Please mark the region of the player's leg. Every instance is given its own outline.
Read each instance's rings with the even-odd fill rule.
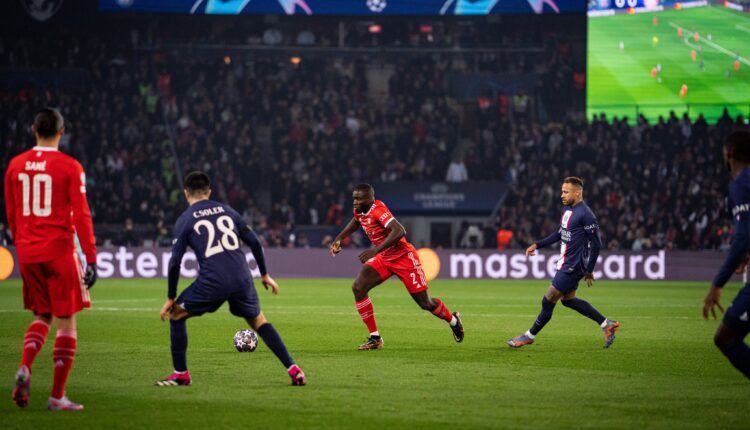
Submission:
[[[249,325],[256,331],[263,341],[276,356],[286,369],[290,377],[293,385],[298,386],[306,385],[305,374],[296,363],[288,351],[280,335],[273,325],[267,321],[263,313],[259,312],[255,317],[247,317],[245,318]]]
[[[363,322],[366,326],[370,335],[365,343],[357,347],[360,350],[382,349],[384,342],[378,330],[374,314],[374,308],[369,297],[369,291],[381,283],[391,275],[379,255],[371,261],[365,264],[352,285],[352,290],[354,295],[356,308]]]
[[[410,294],[413,299],[422,309],[432,313],[432,314],[448,323],[452,331],[455,342],[462,342],[464,338],[464,331],[459,312],[451,312],[443,302],[438,298],[431,298],[426,290],[419,292]]]
[[[741,372],[748,378],[750,378],[750,349],[744,340],[750,330],[750,284],[746,284],[744,288],[739,292],[726,312],[722,322],[717,330],[714,339],[714,343],[729,360],[731,364]]]
[[[563,287],[556,287],[556,280],[559,280],[557,275],[541,300],[541,310],[531,328],[524,333],[509,340],[507,343],[510,347],[516,348],[533,343],[536,336],[549,321],[551,320],[554,308],[557,302],[566,294],[558,289]],[[557,284],[563,284],[559,282]]]
[[[305,376],[288,351],[280,335],[273,325],[267,321],[260,308],[259,297],[251,280],[237,287],[235,291],[231,293],[228,299],[230,312],[234,315],[244,318],[250,326],[256,331],[263,341],[276,356],[285,368],[292,379],[292,385],[305,385]]]
[[[216,311],[225,302],[225,296],[217,295],[215,289],[207,287],[195,282],[185,289],[176,300],[170,313],[170,346],[173,365],[173,373],[166,378],[155,382],[156,386],[189,386],[192,382],[191,376],[188,370],[186,357],[187,355],[188,339],[186,322],[188,318]]]
[[[77,335],[76,316],[73,314],[69,316],[57,316],[53,317],[52,322],[56,329],[56,335],[54,344],[53,355],[54,366],[53,385],[51,395],[48,401],[48,409],[53,410],[82,410],[84,406],[72,402],[68,399],[65,393],[65,389],[72,367],[77,347]]]
[[[51,314],[44,314],[42,315],[35,315],[34,319],[25,332],[24,341],[24,346],[21,365],[27,367],[30,372],[33,363],[38,353],[45,343],[50,327],[52,319]]]
[[[15,377],[15,382],[12,394],[13,399],[17,406],[24,407],[28,406],[31,378],[31,371],[33,362],[45,343],[50,327],[51,319],[49,298],[41,264],[21,264],[20,268],[23,281],[23,293],[25,308],[34,311],[34,321],[27,327],[24,337],[23,349],[21,363]]]
[[[384,262],[388,270],[400,279],[413,299],[422,309],[431,313],[437,317],[446,321],[450,325],[454,338],[457,342],[461,342],[464,337],[463,326],[461,322],[459,313],[452,313],[440,298],[432,298],[428,293],[428,284],[418,256],[415,252],[409,252],[396,260]]]
[[[618,321],[610,320],[605,317],[595,308],[588,302],[576,297],[576,291],[574,290],[568,293],[562,298],[561,303],[567,307],[575,310],[581,314],[597,322],[603,330],[605,338],[605,343],[604,347],[607,348],[615,341],[615,334],[620,325]]]
[[[745,377],[750,378],[750,347],[744,342],[744,338],[748,335],[749,325],[743,328],[735,327],[722,323],[718,328],[714,338],[714,343],[727,358],[734,367],[745,375]]]
[[[175,386],[190,385],[192,381],[187,366],[187,356],[188,338],[186,322],[192,315],[179,304],[175,303],[170,313],[170,317],[169,321],[170,327],[170,349],[173,365],[173,373],[166,379],[161,381],[157,381],[156,385],[163,386]]]
[[[83,405],[77,404],[69,400],[66,395],[66,385],[71,372],[77,348],[77,327],[76,314],[89,304],[84,297],[85,288],[80,267],[76,260],[75,253],[71,253],[61,257],[56,260],[46,263],[45,267],[49,274],[47,283],[51,300],[52,323],[56,329],[53,353],[54,370],[52,391],[48,401],[48,410],[83,410]]]

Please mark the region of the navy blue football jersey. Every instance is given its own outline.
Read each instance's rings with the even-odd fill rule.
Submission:
[[[729,252],[719,272],[713,280],[713,286],[723,287],[735,271],[746,257],[750,251],[750,168],[745,168],[740,173],[729,185],[729,193],[727,202],[731,215],[733,223],[733,230],[732,241]]]
[[[593,272],[601,246],[601,241],[599,233],[599,226],[596,218],[592,211],[583,201],[576,205],[563,207],[559,231],[536,243],[539,249],[561,240],[560,257],[557,263],[557,270],[569,273],[581,273]]]
[[[241,232],[249,230],[246,223],[236,211],[227,205],[210,200],[202,200],[191,205],[178,219],[175,225],[175,237],[173,243],[171,260],[179,264],[188,246],[194,251],[200,268],[197,281],[202,284],[218,288],[252,282],[252,276],[244,253],[241,248]]]

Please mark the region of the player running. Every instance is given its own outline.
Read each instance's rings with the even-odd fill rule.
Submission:
[[[34,313],[34,319],[25,332],[21,364],[16,376],[12,397],[16,405],[23,408],[28,406],[32,364],[45,342],[51,325],[57,327],[53,351],[54,371],[52,392],[48,400],[48,410],[82,410],[84,406],[68,400],[64,390],[71,370],[77,344],[76,313],[91,305],[88,289],[96,282],[96,250],[91,216],[86,197],[85,174],[79,162],[58,150],[60,140],[65,130],[63,117],[56,109],[44,108],[36,114],[32,128],[36,141],[36,146],[11,159],[4,181],[6,209],[9,226],[16,248],[23,284],[24,307]],[[75,243],[76,234],[88,264],[84,272]]]
[[[542,309],[532,327],[525,333],[511,339],[506,343],[511,347],[516,348],[533,343],[536,336],[551,318],[556,303],[561,300],[563,305],[575,310],[595,321],[600,325],[604,333],[605,341],[604,347],[609,348],[615,339],[615,334],[619,327],[619,322],[607,319],[589,303],[575,296],[579,281],[583,278],[589,287],[594,283],[593,271],[601,248],[601,242],[597,220],[590,208],[583,201],[583,181],[577,177],[568,177],[563,180],[561,196],[563,206],[560,230],[528,247],[525,256],[534,256],[537,250],[562,240],[560,258],[557,263],[557,272],[542,300]]]
[[[708,320],[709,311],[716,319],[715,306],[724,311],[720,303],[722,288],[736,270],[742,271],[746,268],[748,253],[750,249],[750,131],[734,131],[728,137],[724,151],[724,159],[732,179],[729,186],[729,205],[734,223],[733,236],[729,253],[714,280],[708,294],[704,300],[703,317]],[[714,336],[714,342],[735,368],[750,379],[750,349],[744,340],[750,330],[750,283],[746,283],[733,300]]]
[[[186,318],[216,311],[224,302],[229,302],[229,309],[232,314],[244,318],[259,335],[286,368],[293,385],[305,385],[305,375],[289,354],[278,332],[266,319],[261,311],[258,297],[244,253],[240,248],[240,239],[249,246],[256,261],[266,289],[270,288],[273,294],[278,294],[279,286],[267,273],[262,245],[253,231],[236,211],[229,206],[208,199],[211,193],[209,176],[202,172],[192,172],[186,176],[184,183],[184,194],[190,206],[178,219],[175,226],[175,237],[168,269],[168,298],[159,313],[163,321],[170,319],[171,350],[174,369],[173,374],[155,384],[161,386],[191,385],[191,378],[186,365],[187,339]],[[200,267],[198,278],[175,300],[182,258],[188,246],[193,249]]]
[[[369,291],[395,274],[404,284],[412,297],[421,308],[448,322],[456,342],[461,342],[465,336],[459,312],[451,313],[439,298],[430,298],[427,292],[428,286],[416,250],[405,238],[405,229],[394,217],[383,202],[375,199],[373,186],[366,184],[359,184],[353,192],[353,218],[334,240],[329,248],[332,255],[338,254],[341,250],[341,241],[350,235],[362,226],[370,240],[375,246],[361,253],[359,258],[363,266],[352,287],[358,313],[370,332],[370,337],[357,349],[362,350],[382,349],[384,343],[376,325],[373,306],[368,295]]]

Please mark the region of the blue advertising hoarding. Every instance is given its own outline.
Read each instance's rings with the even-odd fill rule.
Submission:
[[[375,182],[376,197],[384,201],[392,211],[400,214],[421,215],[468,215],[489,216],[508,191],[508,185],[503,182],[470,182],[452,183],[411,181]]]
[[[580,0],[99,0],[99,10],[113,12],[144,12],[235,15],[242,14],[330,15],[481,15],[515,13],[585,13],[586,3]]]

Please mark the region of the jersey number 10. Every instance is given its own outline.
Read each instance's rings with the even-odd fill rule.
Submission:
[[[39,217],[47,217],[51,215],[52,209],[51,205],[52,195],[52,176],[43,173],[35,174],[32,179],[27,173],[19,173],[18,178],[22,186],[22,212],[23,216],[28,216],[32,214]]]
[[[215,227],[213,223],[207,220],[201,220],[195,223],[194,229],[197,234],[201,234],[201,227],[205,228],[208,238],[205,253],[206,258],[225,251],[226,250],[236,250],[240,246],[238,238],[234,230],[235,225],[231,217],[225,215],[217,218]],[[220,239],[214,244],[216,233],[216,226],[222,234]]]

